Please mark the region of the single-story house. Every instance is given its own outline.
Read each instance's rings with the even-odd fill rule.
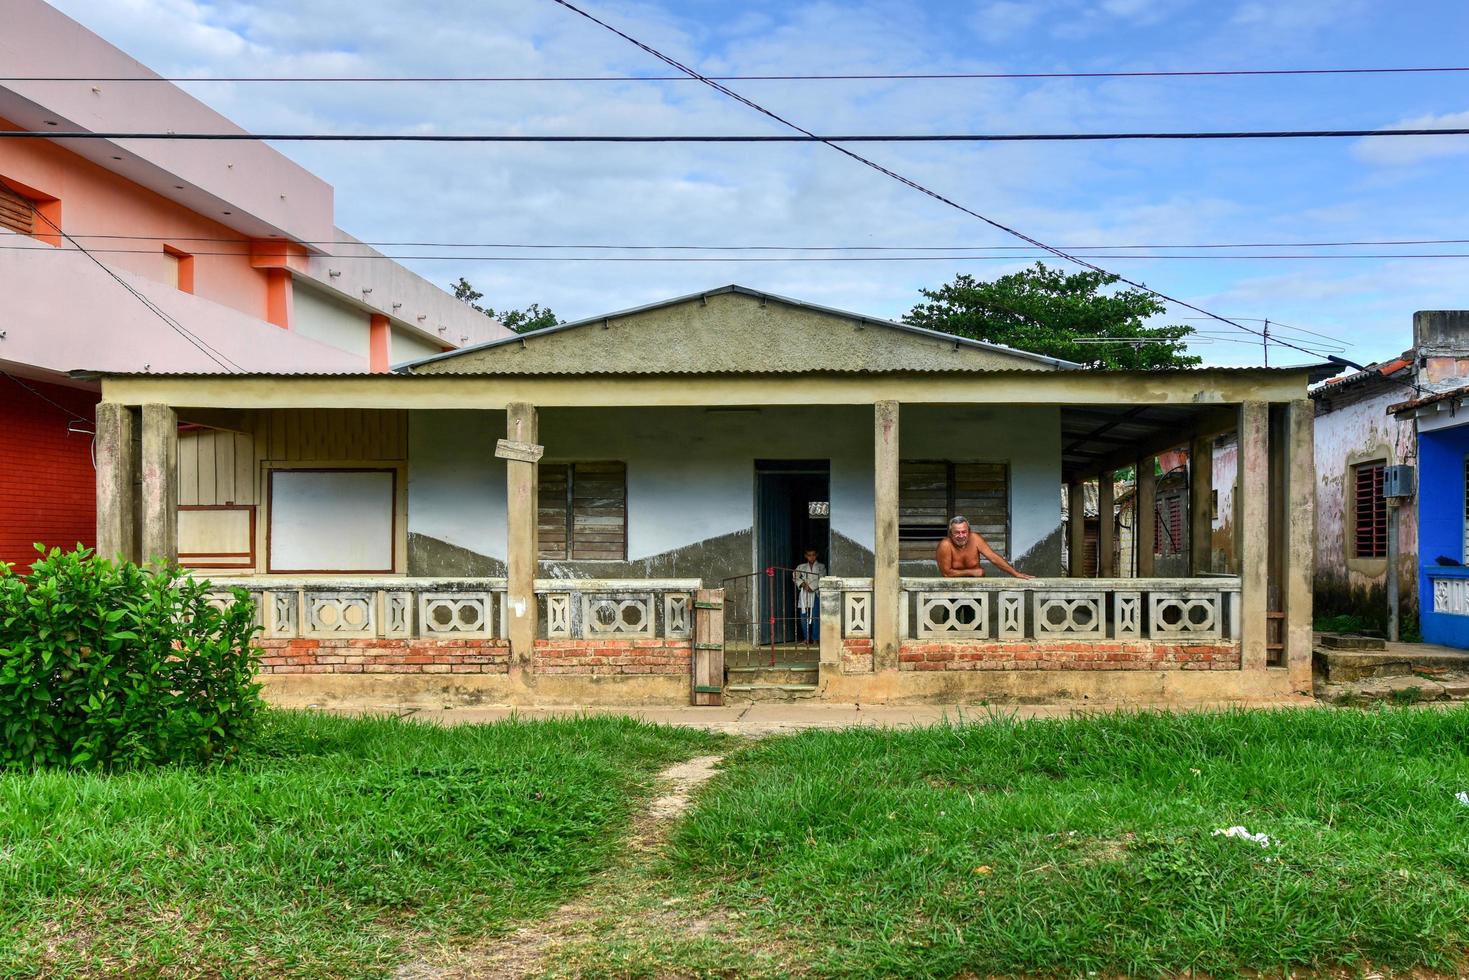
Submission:
[[[1110,372],[731,285],[410,362],[385,375],[105,374],[98,426],[99,536],[104,553],[178,560],[259,598],[268,693],[282,700],[376,697],[561,702],[680,702],[723,681],[692,682],[692,663],[722,637],[694,633],[713,601],[698,591],[767,574],[773,591],[791,587],[778,575],[813,547],[830,572],[821,582],[819,660],[796,687],[834,701],[1039,698],[1166,700],[1272,697],[1310,690],[1313,411],[1305,391],[1319,367]],[[1112,473],[1190,440],[1199,445],[1223,432],[1239,433],[1238,539],[1241,573],[1157,577],[1146,560],[1127,578],[1063,568],[1061,485],[1079,513],[1084,484],[1101,479],[1102,507],[1112,508]],[[956,511],[1031,578],[938,578],[931,554]],[[1207,473],[1190,491],[1208,501]]]

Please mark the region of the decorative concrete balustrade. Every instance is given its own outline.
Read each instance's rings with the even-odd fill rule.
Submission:
[[[425,639],[503,640],[507,635],[506,620],[510,612],[506,579],[356,577],[352,578],[211,578],[216,601],[227,601],[232,587],[245,589],[254,601],[263,640],[313,639],[360,640]],[[699,580],[547,580],[535,581],[539,612],[538,637],[550,640],[689,639],[693,630],[692,599]]]

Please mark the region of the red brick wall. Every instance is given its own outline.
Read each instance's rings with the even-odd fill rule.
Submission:
[[[73,416],[42,399],[8,377],[0,376],[0,503],[0,561],[13,563],[24,570],[36,556],[34,542],[69,550],[79,544],[95,546],[95,475],[91,460],[91,436],[67,432]],[[23,379],[24,384],[90,422],[95,417],[96,393]]]
[[[688,640],[609,638],[535,640],[534,671],[539,674],[616,675],[648,674],[688,676],[691,670],[692,642]]]
[[[1183,644],[1146,641],[1099,640],[1095,641],[1006,641],[907,641],[902,644],[899,657],[901,670],[925,671],[942,670],[1239,670],[1240,664],[1239,647],[1231,643],[1203,643]]]
[[[874,669],[873,640],[869,638],[844,638],[842,644],[842,674],[872,673]]]
[[[322,638],[318,639],[265,639],[257,641],[262,651],[261,674],[315,673],[320,674],[508,674],[510,657],[508,642],[501,639],[397,639],[379,640]]]

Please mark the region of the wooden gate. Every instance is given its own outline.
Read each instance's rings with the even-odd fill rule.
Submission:
[[[719,706],[723,704],[724,674],[724,589],[701,589],[696,592],[694,607],[694,632],[691,687],[691,704],[698,706]]]

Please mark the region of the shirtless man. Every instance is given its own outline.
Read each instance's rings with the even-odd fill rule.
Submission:
[[[1035,576],[1017,571],[1002,557],[993,550],[978,533],[971,531],[967,519],[961,516],[956,516],[949,522],[948,537],[938,545],[936,559],[941,575],[945,577],[982,577],[986,574],[981,566],[981,557],[987,558],[996,566],[1010,575],[1022,579],[1030,579]]]

